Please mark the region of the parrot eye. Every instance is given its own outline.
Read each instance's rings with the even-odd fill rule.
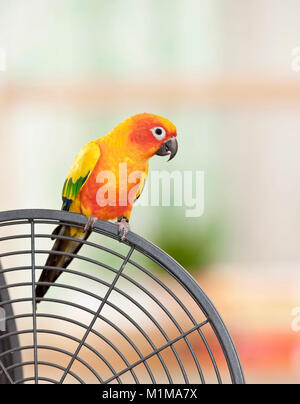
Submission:
[[[161,140],[165,138],[166,134],[166,132],[164,128],[160,127],[156,127],[152,129],[151,130],[151,131],[156,139],[159,140]]]

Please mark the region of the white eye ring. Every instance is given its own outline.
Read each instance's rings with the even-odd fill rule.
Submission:
[[[165,138],[166,136],[166,130],[164,128],[160,127],[156,127],[152,129],[151,130],[151,131],[154,136],[157,140],[161,140]]]

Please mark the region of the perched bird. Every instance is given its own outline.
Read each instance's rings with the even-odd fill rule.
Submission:
[[[77,254],[83,244],[79,240],[86,240],[91,233],[98,219],[105,220],[117,220],[120,236],[123,241],[129,230],[129,221],[134,201],[140,196],[148,174],[149,159],[155,155],[163,156],[170,155],[169,161],[176,155],[178,148],[176,127],[169,120],[153,114],[145,113],[132,116],[117,126],[109,133],[83,147],[75,159],[64,184],[62,195],[63,202],[62,210],[83,214],[88,220],[84,230],[68,226],[62,225],[56,228],[52,235],[59,237],[71,237],[77,240],[57,238],[52,249],[54,253],[49,255],[44,269],[38,282],[54,283],[62,272],[54,268],[66,269],[71,262],[73,258],[62,254],[63,253]],[[45,295],[50,285],[37,284],[36,295],[37,302]]]

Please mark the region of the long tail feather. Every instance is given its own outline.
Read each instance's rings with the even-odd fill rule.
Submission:
[[[65,255],[55,254],[50,254],[46,262],[45,266],[54,268],[52,269],[45,269],[43,270],[38,282],[43,282],[54,283],[63,272],[59,270],[55,270],[55,268],[66,269],[70,264],[74,258]],[[82,242],[68,240],[62,239],[57,239],[51,251],[56,252],[63,252],[73,254],[77,254],[81,248],[83,244]],[[36,286],[36,302],[39,303],[41,298],[43,298],[50,287],[50,285],[43,285],[41,284]],[[71,232],[71,228],[68,226],[60,226],[54,230],[53,235],[64,236],[70,237]],[[84,233],[79,230],[75,237],[78,239],[87,240],[91,232]]]

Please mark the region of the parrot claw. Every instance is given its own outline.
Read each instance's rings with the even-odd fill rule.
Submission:
[[[84,233],[91,232],[93,231],[96,224],[98,220],[99,219],[93,216],[91,216],[88,220],[84,228]]]
[[[130,227],[128,221],[126,219],[122,218],[123,219],[118,220],[117,224],[118,228],[118,233],[121,238],[121,241],[123,241],[125,240],[127,235],[130,230]]]

